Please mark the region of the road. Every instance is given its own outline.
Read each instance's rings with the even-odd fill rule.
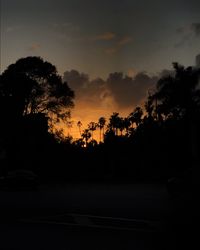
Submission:
[[[173,246],[173,235],[168,234],[170,221],[173,213],[173,203],[167,192],[165,185],[155,184],[69,184],[63,185],[53,185],[50,187],[43,185],[34,191],[0,191],[1,211],[0,236],[0,249],[83,249],[170,249],[178,249]]]

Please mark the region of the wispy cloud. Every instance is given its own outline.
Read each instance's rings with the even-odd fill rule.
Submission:
[[[200,23],[192,23],[191,26],[192,31],[193,31],[196,36],[196,37],[200,37]]]
[[[34,43],[30,45],[28,49],[30,51],[35,51],[41,48],[41,45],[38,43]]]
[[[52,22],[50,28],[55,32],[58,39],[63,39],[68,42],[71,42],[76,40],[80,40],[79,35],[80,30],[80,26],[74,23],[70,22],[61,22],[63,23],[54,22],[53,24]]]
[[[103,33],[93,37],[92,40],[97,41],[106,41],[113,40],[116,36],[116,34],[112,32],[107,32]]]
[[[123,46],[132,42],[133,41],[132,37],[128,36],[124,36],[126,37],[122,37],[118,42],[118,45],[121,46]]]
[[[186,33],[186,34],[182,36],[180,40],[175,43],[174,46],[176,48],[181,48],[190,43],[190,41],[192,37],[191,33]]]
[[[81,28],[77,25],[71,22],[64,22],[62,23],[53,23],[52,26],[55,30],[60,32],[71,31],[79,31],[80,29]]]
[[[116,42],[112,47],[105,49],[105,53],[109,55],[112,55],[118,52],[120,49],[133,41],[133,38],[129,36],[126,36],[122,37],[116,41]]]
[[[196,38],[196,39],[200,38],[200,23],[196,22],[198,23],[194,23],[184,26],[185,27],[180,27],[176,29],[176,32],[178,36],[178,40],[174,45],[175,48],[183,48],[184,46],[191,45],[194,39]]]
[[[183,34],[185,31],[185,27],[179,27],[176,29],[176,33],[179,34]]]
[[[118,48],[114,47],[110,47],[110,48],[105,49],[105,53],[109,55],[115,54],[117,52]]]
[[[18,25],[15,26],[9,26],[4,30],[8,33],[10,33],[20,29],[22,27]]]

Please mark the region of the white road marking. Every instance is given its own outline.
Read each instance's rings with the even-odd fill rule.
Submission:
[[[126,230],[136,231],[149,232],[154,232],[158,231],[161,227],[161,222],[157,221],[140,220],[136,219],[121,218],[115,217],[110,217],[81,214],[69,213],[68,214],[64,214],[52,216],[44,217],[40,217],[25,219],[21,219],[20,222],[28,223],[51,224],[57,225],[76,226],[87,227],[103,229]]]

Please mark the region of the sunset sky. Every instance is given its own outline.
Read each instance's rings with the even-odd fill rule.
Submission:
[[[39,56],[57,66],[58,71],[64,78],[75,92],[76,96],[75,103],[75,108],[72,112],[72,118],[74,125],[72,133],[76,138],[78,129],[75,124],[81,119],[85,127],[88,122],[97,120],[101,116],[108,116],[115,111],[125,115],[132,111],[135,106],[141,104],[145,98],[148,89],[153,87],[163,70],[171,68],[171,63],[177,61],[185,65],[194,65],[196,55],[200,54],[200,0],[194,0],[154,0],[148,1],[142,0],[42,0],[1,0],[1,19],[0,28],[1,34],[0,45],[1,73],[5,70],[7,66],[22,57],[30,56]]]

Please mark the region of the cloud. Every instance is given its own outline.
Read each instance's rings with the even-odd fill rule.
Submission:
[[[138,73],[134,72],[134,77],[127,76],[122,73],[118,72],[111,73],[106,80],[99,78],[92,80],[90,80],[88,75],[84,73],[80,73],[74,69],[70,71],[66,71],[63,78],[75,92],[76,100],[75,100],[78,104],[83,103],[87,106],[91,106],[91,109],[104,108],[108,108],[109,110],[124,109],[132,107],[141,104],[141,103],[147,95],[148,89],[153,87],[157,81],[158,77],[151,77],[147,74],[143,72]]]
[[[183,27],[180,27],[176,29],[176,33],[182,36],[182,39],[188,40],[195,36],[198,37],[200,37],[200,23],[198,22],[194,22],[196,23],[192,23]]]
[[[106,32],[101,34],[100,34],[96,36],[94,36],[92,40],[97,41],[106,41],[113,40],[116,36],[116,34],[112,32]]]
[[[67,81],[69,85],[73,90],[78,91],[82,89],[84,89],[84,87],[86,87],[89,82],[89,77],[88,75],[84,73],[80,73],[76,70],[73,70],[69,71],[65,71],[64,74],[63,78],[65,82],[66,81]]]
[[[116,47],[112,47],[105,49],[105,53],[109,55],[115,54],[118,50],[118,48]]]
[[[178,34],[179,36],[178,40],[179,39],[174,45],[175,48],[181,48],[187,45],[191,45],[192,42],[195,37],[200,37],[200,23],[193,23],[184,27],[180,27],[176,29],[177,36]]]
[[[134,77],[136,74],[136,70],[132,68],[130,68],[129,70],[128,68],[127,75],[130,77]]]
[[[106,54],[111,55],[115,54],[116,53],[120,50],[121,50],[121,48],[128,44],[132,42],[134,40],[129,36],[125,36],[123,37],[122,37],[116,41],[116,43],[111,47],[104,50]]]
[[[118,43],[119,46],[123,46],[127,44],[128,44],[134,40],[130,37],[128,36],[125,37],[121,38]]]
[[[28,51],[35,51],[41,48],[41,45],[38,43],[34,43],[30,45],[28,49],[30,50]]]
[[[86,102],[91,105],[95,104],[95,106],[100,104],[105,95],[106,88],[106,84],[104,80],[100,78],[97,78],[91,81],[88,75],[88,74],[78,72],[77,70],[72,70],[64,72],[63,80],[67,82],[71,88],[75,91],[76,101],[81,102]]]
[[[79,31],[80,29],[81,28],[77,25],[71,22],[64,22],[62,23],[53,23],[52,26],[54,30],[62,33],[68,31]]]
[[[79,31],[80,29],[80,27],[79,26],[74,24],[71,22],[64,22],[62,25],[63,27],[74,31]]]
[[[196,65],[195,66],[200,68],[200,55],[199,53],[196,57]]]
[[[174,44],[174,47],[177,48],[181,48],[190,43],[192,37],[191,33],[186,33],[188,34],[183,35],[179,41]]]
[[[185,27],[180,27],[176,29],[176,33],[181,34],[183,34],[185,31]]]
[[[131,67],[126,74],[119,72],[110,73],[107,79],[98,78],[91,80],[88,74],[82,73],[76,70],[72,70],[64,72],[63,80],[68,82],[69,86],[75,91],[75,109],[72,110],[72,119],[77,123],[80,119],[84,125],[83,128],[86,128],[88,123],[91,121],[97,122],[99,117],[105,116],[107,120],[114,111],[119,112],[123,116],[127,115],[138,105],[144,106],[143,105],[148,95],[149,91],[155,90],[156,84],[161,77],[169,76],[170,75],[174,76],[175,73],[173,69],[165,69],[158,73],[153,76],[151,76],[145,72],[137,72]],[[200,53],[196,58],[197,62],[196,66],[200,65]],[[79,137],[79,132],[77,127],[77,132],[75,137]]]
[[[75,92],[75,107],[72,111],[72,118],[77,124],[77,121],[81,120],[85,128],[90,121],[96,121],[97,123],[99,117],[102,116],[109,117],[113,110],[116,110],[116,105],[113,97],[107,88],[106,83],[103,79],[99,78],[93,79],[95,80],[90,80],[88,75],[84,73],[81,73],[75,70],[67,71],[64,74],[63,80],[67,81],[69,85]]]
[[[151,77],[149,76],[144,72],[137,73],[134,78],[127,76],[122,73],[118,72],[115,72],[110,74],[107,80],[107,86],[110,91],[111,92],[118,106],[122,108],[132,107],[138,105],[140,105],[142,101],[146,96],[148,91],[148,89],[152,88],[156,83],[158,79],[157,77]]]
[[[5,31],[8,33],[10,33],[18,30],[23,26],[16,25],[14,26],[8,26]]]
[[[191,26],[192,31],[193,31],[196,36],[196,37],[200,37],[200,23],[192,23]]]
[[[64,22],[60,23],[54,22],[56,23],[51,23],[50,29],[51,28],[56,33],[56,37],[59,39],[63,39],[68,42],[76,41],[78,40],[82,40],[82,36],[81,38],[79,33],[80,29],[80,26],[74,23],[70,22]]]

